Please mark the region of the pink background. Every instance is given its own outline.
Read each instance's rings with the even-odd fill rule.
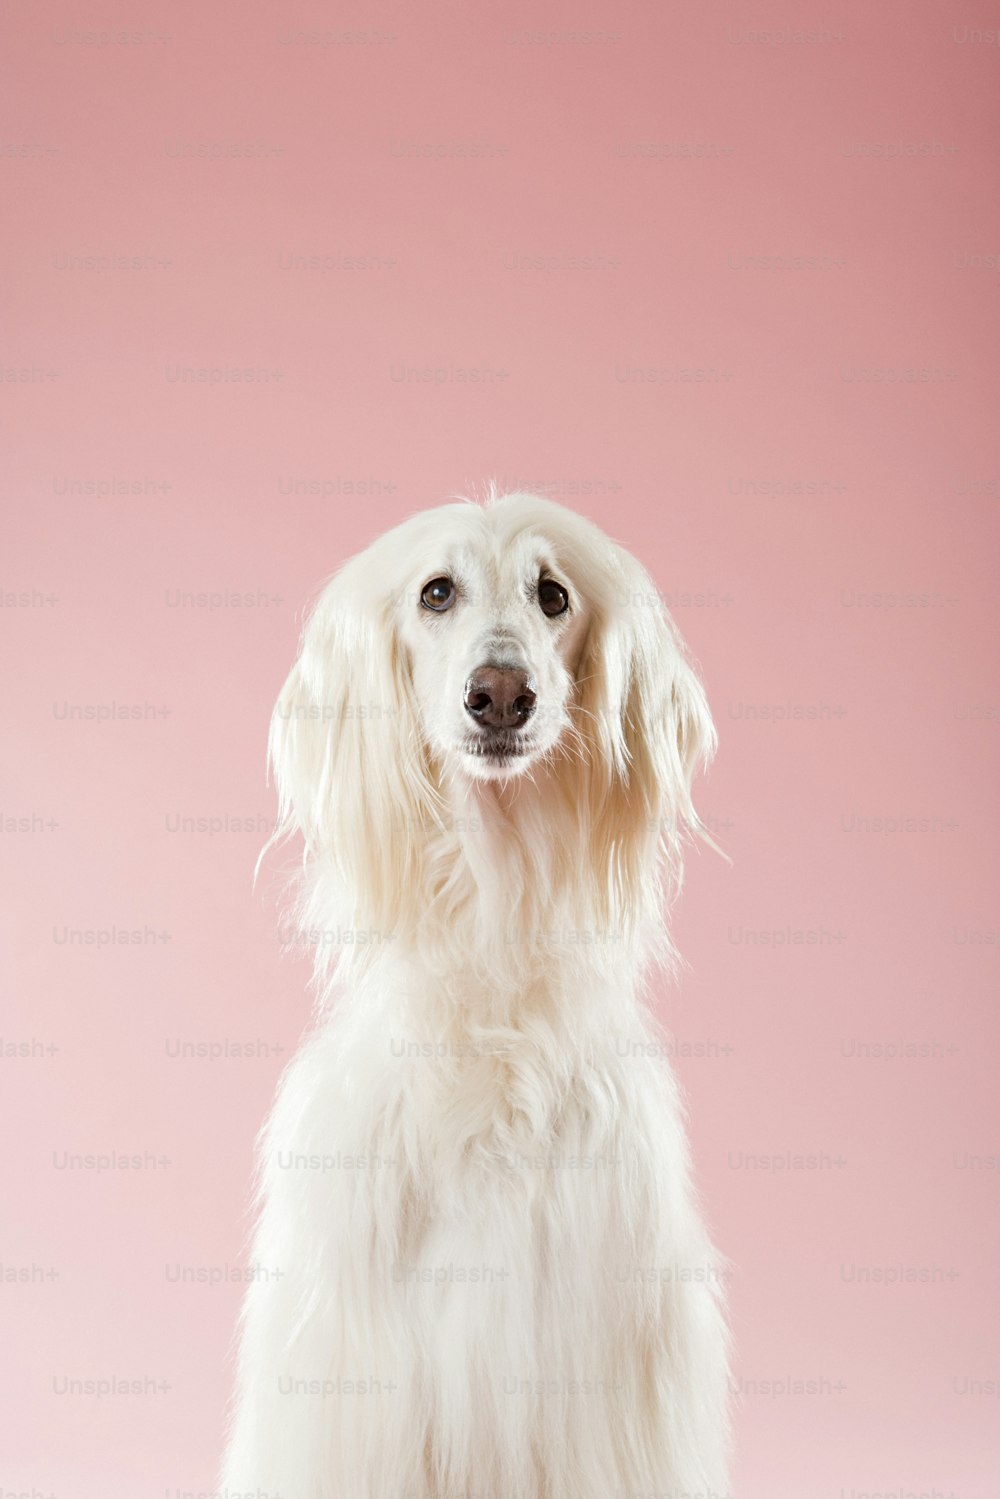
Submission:
[[[978,0],[824,4],[388,4],[37,4],[7,8],[0,166],[8,223],[0,248],[4,446],[3,1023],[3,1395],[12,1417],[0,1460],[0,1488],[93,1499],[211,1489],[222,1435],[238,1284],[177,1282],[178,1266],[225,1278],[239,1266],[253,1136],[307,1017],[306,966],[278,955],[275,865],[254,894],[250,874],[274,807],[263,777],[267,716],[293,653],[302,607],[340,560],[410,512],[490,479],[542,489],[592,516],[646,561],[703,668],[722,744],[700,804],[735,862],[694,858],[676,927],[691,972],[660,1001],[678,1037],[700,1180],[717,1240],[730,1256],[739,1381],[737,1493],[747,1499],[852,1499],[872,1491],[987,1499],[997,1493],[997,838],[997,360],[1000,230],[996,188],[999,47],[975,36],[1000,16]],[[64,1152],[139,1154],[139,1170],[66,1169]],[[178,1043],[254,1043],[251,1058],[177,1058]],[[63,1394],[63,1380],[141,1380],[140,1394]],[[237,819],[223,832],[176,830],[179,819]],[[111,928],[139,930],[138,945],[95,945]],[[211,379],[236,367],[267,379]]]

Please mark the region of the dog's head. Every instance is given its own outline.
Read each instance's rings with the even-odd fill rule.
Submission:
[[[504,796],[516,796],[519,779],[551,779],[550,794],[590,824],[617,881],[628,879],[628,857],[697,822],[689,795],[695,768],[714,748],[714,733],[702,689],[652,582],[634,558],[581,517],[549,501],[515,493],[483,506],[460,502],[418,514],[381,538],[343,567],[321,596],[303,635],[301,653],[274,711],[271,745],[286,831],[301,830],[310,853],[331,858],[358,885],[357,849],[365,848],[368,887],[381,860],[384,882],[408,868],[422,829],[442,819],[444,787],[463,782],[498,782]]]

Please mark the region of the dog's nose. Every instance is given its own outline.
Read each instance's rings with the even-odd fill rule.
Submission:
[[[519,668],[484,665],[475,671],[467,683],[464,705],[469,714],[479,722],[490,727],[506,729],[521,726],[535,710],[536,694],[532,689],[527,674]]]

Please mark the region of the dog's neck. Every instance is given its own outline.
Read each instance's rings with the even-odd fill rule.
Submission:
[[[443,997],[478,996],[497,1018],[532,1007],[529,996],[568,997],[598,990],[632,994],[637,977],[650,958],[669,959],[657,873],[656,837],[645,838],[646,859],[640,878],[624,876],[620,846],[599,832],[595,809],[579,799],[555,772],[543,767],[532,775],[506,781],[476,781],[458,775],[440,780],[440,817],[404,831],[417,845],[407,881],[398,877],[391,848],[384,850],[384,916],[369,912],[318,872],[308,913],[313,924],[369,932],[370,940],[320,955],[320,969],[341,982],[388,969],[425,975]]]

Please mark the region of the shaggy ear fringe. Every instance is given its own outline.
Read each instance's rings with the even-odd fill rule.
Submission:
[[[679,811],[685,829],[699,842],[705,844],[731,865],[731,858],[712,836],[694,806],[692,793],[694,781],[699,772],[707,772],[717,751],[718,739],[702,683],[675,631],[674,637],[678,652],[678,670],[671,688],[671,704],[677,727],[678,753],[681,767],[680,784],[683,788]]]
[[[442,798],[431,776],[408,673],[394,638],[391,598],[386,598],[384,580],[372,581],[370,553],[364,553],[347,564],[322,593],[303,630],[299,656],[280,693],[270,724],[269,757],[278,795],[278,823],[261,856],[297,833],[303,838],[301,894],[295,908],[299,919],[319,924],[320,939],[329,922],[352,922],[351,947],[360,946],[361,935],[379,942],[391,938],[397,921],[406,916],[404,891],[414,900],[420,887],[425,829],[442,821]],[[322,974],[344,961],[344,945],[329,941],[317,949],[317,969]]]
[[[691,790],[698,771],[710,763],[718,741],[705,694],[675,626],[663,606],[650,578],[630,554],[614,547],[609,560],[605,607],[598,615],[579,670],[580,733],[590,749],[586,757],[600,806],[591,802],[593,822],[607,840],[615,841],[619,884],[626,899],[634,899],[636,890],[650,893],[646,911],[638,914],[649,929],[662,924],[663,905],[669,906],[682,886],[685,851],[692,837],[722,852],[695,810]],[[675,955],[665,932],[656,944],[660,960],[673,967]],[[658,861],[660,880],[651,883],[645,872]]]

